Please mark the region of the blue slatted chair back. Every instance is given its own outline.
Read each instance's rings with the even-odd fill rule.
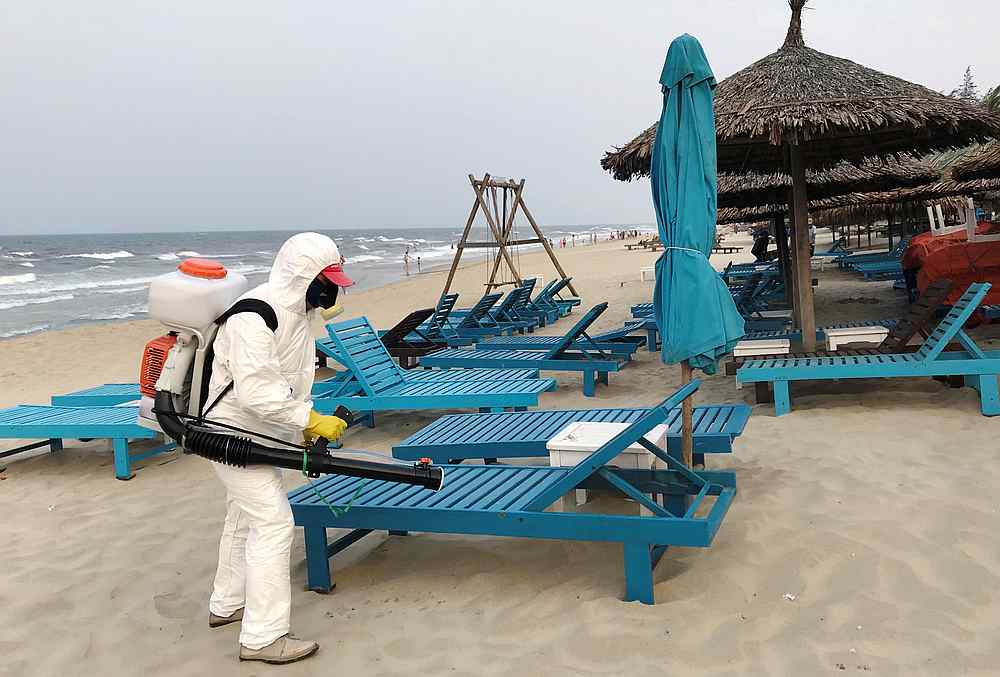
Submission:
[[[583,315],[580,319],[561,339],[546,355],[544,359],[549,359],[554,358],[572,346],[575,341],[581,337],[595,320],[608,308],[608,302],[603,302],[593,307]]]
[[[553,302],[552,302],[550,290],[557,284],[558,280],[555,279],[550,281],[540,290],[535,294],[534,299],[529,299],[529,303],[534,307],[541,310],[551,308]]]
[[[508,292],[506,296],[496,307],[491,314],[496,320],[503,321],[508,321],[512,319],[510,314],[513,307],[519,297],[520,292],[520,288],[515,288]]]
[[[495,305],[502,295],[499,293],[491,293],[483,296],[468,312],[457,325],[458,329],[469,328],[477,328],[482,326],[482,321],[487,315],[491,308]]]
[[[457,301],[458,297],[457,293],[444,294],[440,297],[433,314],[429,321],[426,333],[429,337],[439,337],[443,335],[445,329],[448,325],[448,318]]]
[[[537,278],[529,278],[523,279],[521,284],[519,287],[527,290],[527,295],[529,298],[532,293],[537,282]]]
[[[700,380],[693,379],[664,400],[628,427],[577,464],[559,480],[543,492],[527,506],[525,510],[542,510],[569,491],[574,489],[583,481],[598,471],[620,453],[643,437],[655,427],[666,420],[671,415],[671,410],[681,405],[684,399],[692,395],[700,385]]]
[[[916,354],[920,360],[934,360],[954,338],[960,334],[965,338],[962,328],[985,297],[992,286],[988,283],[973,283],[962,295],[923,343]]]
[[[354,377],[369,396],[374,396],[392,389],[404,383],[403,376],[378,336],[377,332],[366,317],[362,317],[334,324],[327,324],[327,330],[330,338],[336,347],[340,360],[352,373]]]
[[[553,301],[558,294],[566,287],[568,286],[572,279],[572,277],[560,278],[553,287],[549,290],[547,298],[549,301]]]

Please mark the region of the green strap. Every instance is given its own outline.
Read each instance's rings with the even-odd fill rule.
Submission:
[[[358,487],[346,505],[343,510],[336,507],[329,503],[325,497],[320,493],[313,482],[308,476],[308,450],[303,448],[303,463],[302,472],[314,494],[331,512],[335,518],[340,518],[348,512],[366,484],[367,480],[363,478],[359,483]]]

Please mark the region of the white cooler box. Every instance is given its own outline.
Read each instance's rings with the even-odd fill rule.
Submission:
[[[608,422],[574,422],[567,425],[546,443],[549,454],[550,466],[573,466],[577,464],[631,425],[630,423]],[[607,463],[625,469],[650,469],[656,467],[664,467],[662,462],[636,441]],[[666,438],[667,426],[661,424],[652,429],[644,438],[662,449],[666,449]],[[587,501],[587,490],[578,488],[575,493],[575,505],[581,505]],[[569,501],[568,496],[562,498],[558,509],[563,512],[572,511],[574,502]],[[645,515],[651,514],[643,506],[640,512]]]

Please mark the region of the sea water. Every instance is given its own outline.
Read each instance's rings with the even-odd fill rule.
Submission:
[[[182,258],[197,257],[216,259],[248,277],[252,286],[264,282],[277,249],[295,231],[214,231],[210,232],[118,234],[26,235],[0,237],[0,339],[85,323],[127,320],[146,317],[148,285],[153,277],[174,270]],[[341,229],[324,232],[334,238],[346,259],[345,268],[360,290],[384,285],[405,277],[404,254],[409,252],[411,274],[417,274],[416,258],[420,257],[421,272],[451,262],[461,232],[453,228],[410,228],[406,229]],[[555,241],[576,234],[581,244],[590,233],[598,233],[602,240],[618,225],[547,229],[546,235]],[[483,250],[466,251],[462,261],[483,255]]]

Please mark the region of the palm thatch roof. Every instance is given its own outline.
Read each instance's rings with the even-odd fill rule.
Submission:
[[[1000,140],[983,146],[979,147],[975,153],[971,153],[954,167],[953,175],[957,180],[964,181],[979,179],[987,179],[1000,178]]]
[[[809,195],[817,200],[851,193],[887,190],[903,186],[912,186],[930,182],[939,178],[940,172],[931,165],[907,156],[899,159],[864,161],[859,167],[846,162],[825,170],[808,170],[806,176]],[[742,173],[721,173],[718,178],[718,204],[719,208],[732,207],[751,207],[770,204],[781,204],[787,202],[789,189],[792,185],[791,177],[783,173],[762,174],[755,172]]]
[[[956,170],[981,152],[981,146],[974,145],[966,148],[943,151],[920,158],[915,164],[933,173],[935,180],[917,185],[880,191],[866,191],[816,198],[809,201],[808,210],[813,214],[837,209],[843,218],[853,213],[867,217],[877,213],[880,219],[890,212],[895,213],[913,207],[918,214],[929,203],[944,202],[947,206],[953,198],[982,195],[1000,190],[1000,178],[982,179],[963,181],[955,179]],[[779,200],[773,202],[723,208],[719,209],[717,219],[718,224],[758,221],[787,214],[787,205]],[[855,223],[858,221],[846,221],[842,223]]]
[[[783,144],[792,143],[801,147],[805,167],[830,167],[844,160],[857,162],[865,158],[910,151],[921,152],[965,145],[1000,135],[1000,117],[979,105],[938,93],[925,87],[868,68],[847,59],[832,56],[807,47],[801,33],[801,11],[808,0],[788,0],[793,13],[784,44],[778,50],[721,81],[715,91],[715,110],[719,171],[781,171],[785,165]],[[606,153],[600,164],[618,180],[628,180],[648,172],[649,156],[656,132],[655,123],[631,141]]]

